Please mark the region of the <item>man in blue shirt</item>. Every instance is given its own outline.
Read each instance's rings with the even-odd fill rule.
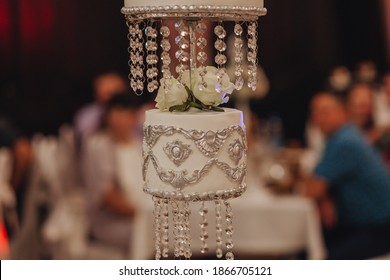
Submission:
[[[355,127],[348,123],[347,116],[342,100],[329,93],[321,93],[312,100],[312,122],[326,135],[327,141],[322,158],[314,171],[314,176],[307,181],[307,195],[315,199],[318,203],[320,213],[325,230],[325,240],[328,246],[328,259],[366,259],[382,255],[390,252],[390,175],[380,157],[365,140]]]

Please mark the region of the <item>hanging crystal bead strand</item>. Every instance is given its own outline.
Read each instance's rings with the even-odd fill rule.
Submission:
[[[223,256],[223,252],[222,245],[223,247],[222,234],[222,223],[221,206],[221,202],[220,200],[216,200],[215,202],[215,206],[216,224],[216,254],[217,258],[222,258]]]
[[[221,92],[222,78],[226,71],[225,67],[226,61],[227,63],[227,58],[224,52],[225,52],[226,48],[226,44],[224,40],[226,36],[226,31],[223,26],[222,22],[218,22],[217,26],[214,28],[214,32],[217,37],[217,39],[215,42],[214,46],[217,51],[217,53],[215,57],[215,62],[217,65],[218,69],[217,74],[218,82],[215,87],[215,88],[217,92]]]
[[[129,59],[128,64],[130,68],[129,78],[131,87],[134,92],[138,95],[142,95],[142,89],[140,92],[138,89],[138,82],[137,84],[138,77],[138,73],[140,69],[139,58],[139,47],[140,39],[138,35],[140,30],[138,22],[134,21],[127,21],[127,25],[129,30],[128,34],[129,44],[128,50],[129,54]],[[142,38],[142,31],[141,36]]]
[[[252,89],[254,91],[256,90],[257,82],[257,53],[258,49],[257,44],[257,39],[258,35],[257,30],[257,21],[253,21],[253,22],[248,23],[248,52],[247,56],[248,64],[248,87]]]
[[[154,91],[158,89],[159,84],[157,80],[158,73],[157,62],[158,64],[157,48],[158,50],[157,37],[158,33],[155,27],[157,22],[153,21],[145,28],[145,35],[147,36],[147,40],[145,46],[147,53],[146,59],[147,67],[146,75],[147,77],[147,88],[148,92],[152,93]]]
[[[145,67],[143,57],[144,57],[144,53],[143,44],[144,42],[142,30],[143,28],[143,22],[140,23],[135,25],[135,29],[137,38],[136,37],[135,43],[136,47],[135,56],[136,63],[135,68],[135,72],[134,74],[137,86],[136,94],[138,95],[142,95],[144,88],[145,77],[144,76],[144,71]]]
[[[162,257],[164,258],[168,258],[169,254],[169,203],[168,199],[164,199],[162,204],[161,207],[161,237]]]
[[[203,200],[201,204],[201,208],[199,211],[200,216],[201,214],[202,219],[200,224],[201,230],[200,240],[202,241],[201,248],[201,253],[203,254],[208,252],[208,246],[207,244],[208,234],[207,230],[208,222],[206,217],[208,212],[208,208],[205,206],[205,202]]]
[[[204,36],[205,33],[207,29],[205,22],[201,21],[199,21],[196,26],[196,31],[198,32],[199,36],[196,41],[196,44],[199,49],[198,53],[196,58],[200,65],[198,69],[199,76],[201,77],[201,81],[200,82],[197,86],[198,86],[199,90],[203,90],[207,88],[207,84],[204,79],[204,77],[207,73],[206,67],[204,64],[207,60],[207,54],[204,50],[204,49],[207,45],[207,40]]]
[[[240,23],[237,22],[234,27],[235,38],[234,39],[234,50],[235,72],[235,89],[237,90],[241,90],[244,84],[244,80],[242,76],[243,72],[243,50],[242,52],[243,45],[243,41],[242,37],[243,29]]]
[[[168,26],[164,25],[160,27],[160,33],[163,37],[160,44],[162,51],[161,55],[162,65],[161,70],[163,75],[164,81],[163,85],[164,89],[166,92],[171,89],[171,81],[170,83],[171,75],[170,67],[171,59],[170,54],[169,52],[171,48],[171,45],[169,40],[170,30]]]
[[[155,259],[158,260],[161,258],[161,200],[158,198],[153,196],[154,206],[154,218],[155,244]]]
[[[174,240],[173,245],[174,257],[175,259],[179,259],[180,257],[180,242],[181,244],[180,236],[180,232],[179,225],[180,227],[179,214],[179,206],[177,201],[172,201],[171,204],[173,220],[173,236]]]
[[[185,201],[184,204],[184,215],[183,219],[184,237],[183,239],[184,243],[184,256],[186,259],[190,259],[192,255],[191,246],[190,224],[190,216],[191,212],[189,206],[189,202]]]
[[[233,223],[232,218],[233,220],[233,214],[230,202],[226,201],[224,201],[225,206],[226,210],[225,216],[226,220],[226,228],[225,233],[226,231],[226,241],[225,245],[227,250],[227,252],[225,256],[227,260],[234,260],[234,255],[232,251],[234,245],[233,240],[233,231],[234,231],[233,227]]]
[[[177,37],[175,38],[175,42],[179,48],[180,49],[176,51],[175,56],[179,62],[179,64],[176,68],[176,72],[178,73],[178,81],[181,82],[184,71],[188,69],[189,53],[188,54],[189,44],[188,36],[189,32],[189,29],[185,22],[181,20],[175,23],[175,28],[178,32],[179,33]],[[191,85],[186,85],[189,86]]]
[[[185,248],[185,219],[184,206],[184,202],[180,201],[179,203],[178,201],[179,209],[178,225],[179,231],[179,256],[182,257],[184,256]]]

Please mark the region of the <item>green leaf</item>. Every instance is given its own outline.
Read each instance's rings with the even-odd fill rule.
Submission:
[[[224,109],[216,106],[209,106],[211,107],[210,110],[220,112],[224,112]]]
[[[190,102],[195,100],[196,99],[194,95],[193,94],[193,93],[190,88],[189,89],[187,85],[184,85],[184,86],[189,98],[188,97],[188,101],[190,101]]]
[[[201,110],[206,109],[203,105],[202,107],[203,104],[199,104],[195,102],[191,102],[190,105],[192,107],[197,108]]]
[[[171,106],[169,109],[170,112],[176,111],[180,112],[184,112],[185,110],[186,103],[185,103],[181,105],[179,105]]]
[[[191,90],[187,85],[183,85],[188,95],[188,97],[187,101],[183,104],[170,107],[169,110],[171,112],[176,111],[183,112],[189,110],[190,106],[196,108],[200,110],[207,110],[220,112],[224,112],[224,109],[223,109],[219,107],[210,105],[206,105],[198,99],[195,96]]]

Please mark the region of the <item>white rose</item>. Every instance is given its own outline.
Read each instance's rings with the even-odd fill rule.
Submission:
[[[160,109],[162,111],[169,110],[170,107],[177,105],[181,105],[187,100],[188,96],[188,95],[183,85],[180,84],[176,79],[172,77],[172,78],[168,79],[168,86],[170,83],[170,89],[166,90],[164,89],[165,78],[160,79],[160,85],[161,85],[158,91],[158,93],[155,99],[156,103],[157,101],[156,107]]]
[[[206,105],[210,105],[217,106],[224,103],[228,102],[230,96],[235,88],[234,84],[230,82],[229,76],[225,72],[221,80],[220,93],[215,88],[218,83],[217,73],[218,71],[217,67],[208,66],[206,67],[207,73],[203,78],[207,85],[206,89],[200,90],[199,85],[202,80],[197,70],[192,72],[192,83],[193,93],[196,98]]]

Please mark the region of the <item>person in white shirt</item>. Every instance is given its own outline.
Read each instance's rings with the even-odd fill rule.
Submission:
[[[88,138],[85,144],[83,158],[83,172],[87,193],[91,233],[92,237],[105,243],[127,249],[132,229],[132,220],[136,214],[136,204],[138,200],[138,190],[142,190],[142,150],[137,131],[138,117],[138,104],[134,96],[129,94],[122,94],[113,96],[107,103],[104,121],[104,128]]]

